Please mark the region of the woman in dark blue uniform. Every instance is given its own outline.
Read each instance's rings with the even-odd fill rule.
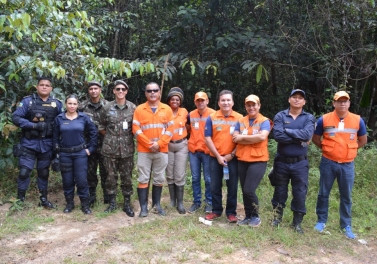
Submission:
[[[96,150],[97,144],[97,128],[86,114],[77,111],[78,105],[78,97],[74,93],[66,98],[66,112],[58,115],[55,120],[53,134],[53,143],[60,156],[60,166],[63,182],[63,187],[65,198],[67,203],[63,213],[70,213],[74,208],[74,198],[75,184],[77,188],[77,193],[80,198],[81,204],[81,209],[84,214],[92,214],[89,205],[89,189],[87,181],[87,166],[88,156]],[[88,137],[88,142],[84,141]]]

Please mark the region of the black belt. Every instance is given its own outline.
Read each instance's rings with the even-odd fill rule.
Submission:
[[[82,145],[70,147],[68,148],[64,148],[60,147],[59,150],[61,152],[71,153],[81,151],[83,149],[87,148],[86,144],[82,144]]]
[[[187,139],[185,138],[180,139],[175,141],[171,140],[170,143],[174,143],[175,144],[183,142],[183,141]]]
[[[307,156],[303,155],[299,156],[290,157],[278,156],[276,159],[276,160],[281,162],[288,163],[294,163],[304,160],[308,159],[307,158]]]

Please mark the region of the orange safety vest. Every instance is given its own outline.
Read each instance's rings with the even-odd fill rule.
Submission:
[[[223,156],[232,152],[237,145],[232,141],[232,136],[236,125],[238,121],[242,116],[241,114],[233,110],[230,115],[226,117],[222,114],[221,110],[219,110],[209,116],[212,120],[212,140],[219,154]],[[211,156],[215,157],[214,153],[210,153]]]
[[[186,127],[188,111],[184,108],[179,108],[176,115],[174,116],[173,135],[171,139],[173,141],[179,140],[187,137],[187,132]]]
[[[324,130],[322,144],[322,150],[323,156],[331,160],[338,162],[352,162],[357,155],[358,145],[358,132],[360,124],[360,116],[349,112],[343,120],[344,128],[339,128],[340,119],[334,111],[324,115],[323,118],[323,128]]]
[[[190,112],[190,127],[191,125],[190,133],[190,137],[188,143],[188,148],[190,152],[194,153],[198,151],[201,152],[205,152],[203,153],[209,154],[209,150],[205,143],[204,136],[204,130],[206,122],[207,119],[209,115],[215,112],[216,111],[211,108],[207,108],[204,113],[200,116],[198,109],[196,109]]]
[[[138,144],[137,148],[139,152],[150,152],[149,148],[152,142],[158,142],[160,148],[160,152],[168,152],[168,144],[170,141],[173,134],[173,112],[169,106],[160,102],[155,112],[152,111],[148,103],[147,102],[138,106],[135,110],[133,118],[132,131],[135,135]]]
[[[266,139],[258,143],[250,144],[237,144],[236,155],[239,160],[248,162],[267,161],[269,160],[268,143],[268,136]],[[239,120],[240,126],[240,133],[243,134],[245,129],[247,130],[247,135],[259,134],[261,125],[264,121],[269,120],[272,128],[273,122],[266,117],[265,118],[262,114],[258,114],[251,127],[249,124],[249,118],[247,115]]]

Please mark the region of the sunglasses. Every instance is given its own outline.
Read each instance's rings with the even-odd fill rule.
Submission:
[[[150,90],[144,90],[148,93],[153,93],[151,92],[156,93],[160,91],[161,90],[157,89],[152,89]]]
[[[125,88],[117,88],[114,90],[118,91],[122,91],[124,92],[128,89]]]

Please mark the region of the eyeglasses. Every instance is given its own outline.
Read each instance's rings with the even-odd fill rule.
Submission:
[[[151,92],[156,93],[160,91],[161,90],[157,89],[152,89],[150,90],[144,90],[148,93],[153,93]]]
[[[120,87],[114,89],[117,91],[122,91],[124,92],[128,89],[124,88],[118,88]]]

